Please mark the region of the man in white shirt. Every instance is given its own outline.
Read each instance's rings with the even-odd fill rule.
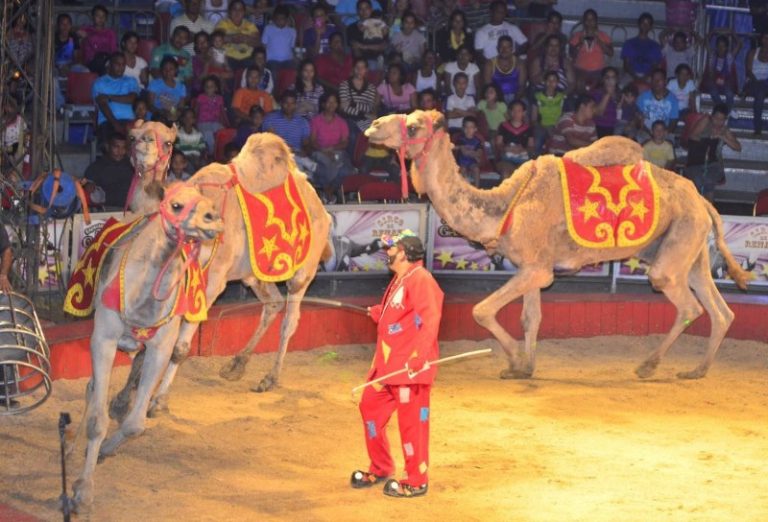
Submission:
[[[184,48],[192,57],[195,53],[194,48],[194,35],[202,31],[204,31],[210,34],[214,31],[215,24],[205,18],[201,14],[201,8],[202,0],[187,0],[185,12],[171,20],[169,34],[173,34],[174,29],[179,26],[184,26],[188,28],[192,36]]]
[[[515,25],[505,21],[507,10],[506,1],[496,0],[490,6],[490,22],[479,29],[475,35],[475,48],[478,52],[482,51],[484,58],[488,60],[495,58],[498,53],[497,49],[498,39],[501,36],[507,35],[511,37],[515,44],[515,52],[519,55],[524,55],[526,50],[527,38],[519,28]]]

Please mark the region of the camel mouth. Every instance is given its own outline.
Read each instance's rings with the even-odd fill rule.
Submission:
[[[216,238],[223,230],[223,225],[218,225],[211,228],[203,229],[200,231],[206,240],[207,239],[212,240]]]

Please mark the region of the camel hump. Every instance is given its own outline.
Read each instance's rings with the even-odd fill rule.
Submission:
[[[643,159],[643,150],[641,144],[622,136],[607,136],[587,146],[566,153],[564,157],[585,166],[592,166],[597,167],[615,165],[624,165],[635,164]]]

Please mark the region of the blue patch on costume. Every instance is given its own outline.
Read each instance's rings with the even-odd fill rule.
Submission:
[[[423,422],[427,422],[429,418],[429,408],[427,407],[422,407],[420,410],[420,421]]]
[[[418,330],[419,329],[420,329],[423,323],[422,319],[419,314],[415,314],[414,317],[414,322]]]
[[[372,439],[376,437],[376,427],[374,421],[366,421],[366,425],[368,433],[368,437]]]
[[[391,334],[390,335],[402,332],[402,327],[400,323],[393,323],[388,326],[388,334]]]

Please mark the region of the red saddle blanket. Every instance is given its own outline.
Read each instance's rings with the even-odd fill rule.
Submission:
[[[310,220],[306,205],[293,176],[289,175],[283,184],[258,194],[251,194],[239,183],[234,185],[247,231],[250,263],[254,275],[260,280],[272,282],[289,280],[304,264],[310,251],[312,238]]]

